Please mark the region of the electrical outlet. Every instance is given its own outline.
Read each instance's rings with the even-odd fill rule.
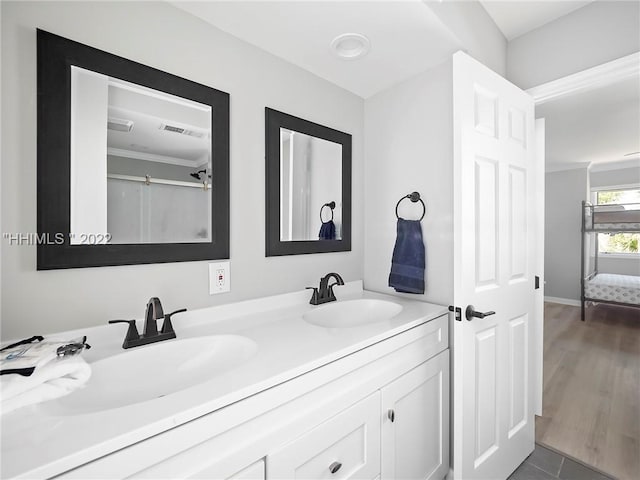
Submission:
[[[210,294],[216,294],[230,291],[230,262],[218,262],[216,263],[209,263],[209,290]]]

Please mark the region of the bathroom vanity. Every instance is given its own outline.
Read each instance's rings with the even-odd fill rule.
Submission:
[[[446,307],[363,291],[361,281],[336,288],[337,301],[323,306],[309,306],[309,291],[305,291],[188,312],[173,319],[177,339],[124,351],[121,347],[124,329],[112,325],[64,334],[85,333],[93,347],[83,355],[93,366],[93,375],[86,387],[66,397],[16,411],[2,417],[2,478],[200,478],[231,479],[340,478],[392,479],[397,478],[443,479],[449,470],[449,373],[448,318]]]

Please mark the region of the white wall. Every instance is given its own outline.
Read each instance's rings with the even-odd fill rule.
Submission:
[[[36,246],[8,246],[3,238],[2,253],[2,339],[6,339],[106,323],[113,318],[140,318],[149,296],[160,296],[167,310],[185,307],[190,309],[300,289],[317,284],[319,277],[330,271],[340,272],[347,281],[362,278],[363,258],[363,100],[315,76],[224,33],[170,5],[147,2],[1,2],[2,32],[2,177],[2,232],[36,232],[36,27],[225,91],[231,94],[231,257],[232,281],[230,294],[208,296],[207,262],[200,262],[77,269],[36,272]],[[264,106],[270,107],[353,134],[353,237],[352,252],[265,258],[264,165]],[[174,323],[179,332],[180,321]]]
[[[640,259],[636,258],[620,257],[607,257],[603,255],[600,255],[598,261],[598,273],[610,273],[626,275],[640,276]]]
[[[446,26],[459,40],[465,52],[502,76],[506,76],[507,66],[506,58],[507,46],[507,40],[483,7],[478,1],[431,1],[427,4]]]
[[[633,53],[640,50],[640,1],[607,1],[599,0],[510,41],[507,48],[507,78],[522,89],[527,89],[601,64]]]
[[[419,300],[443,304],[451,303],[453,296],[453,198],[452,64],[450,60],[365,100],[365,228],[364,281],[366,289],[406,296]],[[427,208],[422,226],[426,250],[426,289],[424,295],[398,294],[387,285],[396,233],[395,205],[399,198],[415,190],[420,192]],[[502,76],[506,73],[506,40],[482,6],[476,2],[429,2],[429,6],[459,40],[465,51]],[[404,200],[400,212],[408,219],[421,214],[421,206]]]
[[[590,184],[591,188],[602,187],[638,186],[640,186],[640,161],[634,161],[635,165],[627,168],[621,168],[609,170],[593,171],[590,172]]]
[[[588,172],[586,168],[547,173],[545,177],[545,260],[544,264],[545,274],[545,296],[576,300],[580,300],[581,252],[581,202],[587,199],[588,181]]]
[[[424,295],[402,294],[420,300],[443,304],[451,302],[453,295],[453,204],[452,183],[453,179],[452,82],[452,65],[450,61],[372,97],[365,101],[365,199],[365,241],[364,282],[367,289],[388,293],[396,293],[387,285],[396,233],[395,205],[401,197],[413,191],[420,192],[428,210],[422,224],[426,250],[426,290]],[[415,220],[422,212],[420,205],[404,200],[400,214]]]
[[[336,201],[336,206],[333,212],[333,218],[336,229],[336,238],[341,238],[342,216],[342,152],[341,145],[320,139],[312,138],[311,145],[310,178],[309,227],[307,238],[317,238],[321,227],[320,212],[322,205],[331,201]],[[331,217],[331,209],[324,207],[322,213],[322,218],[327,222]]]

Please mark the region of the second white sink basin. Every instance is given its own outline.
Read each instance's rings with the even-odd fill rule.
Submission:
[[[216,335],[184,339],[171,340],[136,348],[92,363],[92,375],[86,386],[66,396],[43,404],[43,408],[51,413],[62,415],[97,412],[134,404],[162,397],[196,385],[238,366],[255,354],[257,346],[253,340],[239,335]]]
[[[391,319],[402,311],[402,306],[393,302],[375,299],[356,299],[358,300],[337,301],[327,305],[319,307],[303,315],[303,319],[312,324],[323,327],[332,328],[346,328],[360,326]]]

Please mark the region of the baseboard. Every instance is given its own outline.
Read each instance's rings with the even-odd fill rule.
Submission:
[[[555,297],[545,296],[544,299],[545,302],[555,303],[560,304],[574,306],[581,306],[581,304],[580,300],[571,299]]]

